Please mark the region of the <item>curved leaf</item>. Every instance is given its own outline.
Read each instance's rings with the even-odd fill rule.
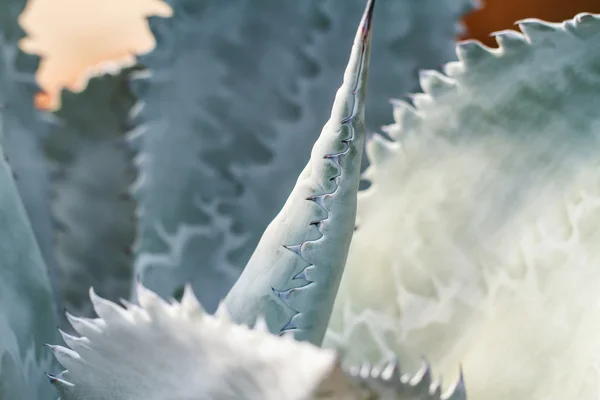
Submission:
[[[56,250],[62,273],[61,290],[67,309],[80,315],[90,316],[92,311],[88,296],[88,287],[95,286],[99,294],[111,300],[128,297],[131,289],[133,259],[130,249],[133,243],[135,231],[134,203],[128,194],[128,190],[134,179],[133,155],[125,140],[125,134],[129,131],[128,118],[135,101],[128,88],[126,80],[127,71],[117,76],[108,75],[92,79],[85,90],[78,94],[63,92],[61,109],[56,113],[57,123],[51,133],[44,142],[47,156],[53,167],[53,213],[59,223]]]
[[[396,122],[385,131],[395,140],[390,142],[376,135],[367,147],[372,166],[366,175],[374,184],[359,195],[357,225],[326,345],[347,347],[350,359],[375,359],[395,352],[410,371],[416,367],[423,352],[447,376],[456,375],[455,366],[462,361],[468,381],[467,388],[471,399],[499,400],[509,398],[594,398],[597,393],[597,365],[600,348],[597,300],[600,194],[598,171],[600,148],[600,16],[582,14],[560,25],[528,20],[519,23],[523,34],[509,31],[498,34],[499,49],[491,50],[471,41],[461,43],[457,50],[461,62],[447,64],[446,75],[425,71],[420,82],[425,92],[414,97],[415,108],[399,103],[394,110]]]
[[[284,204],[324,122],[345,67],[354,29],[347,21],[358,19],[364,7],[364,0],[343,0],[263,1],[170,0],[175,16],[171,19],[152,19],[151,23],[158,42],[155,52],[140,59],[153,73],[147,79],[137,81],[135,90],[144,105],[139,116],[145,132],[134,140],[140,148],[138,185],[136,195],[141,207],[135,269],[145,284],[165,298],[178,293],[185,282],[191,282],[208,310],[214,310],[238,277],[267,226]],[[387,99],[415,88],[418,68],[435,68],[454,58],[453,49],[458,17],[472,7],[470,0],[383,1],[376,17],[381,22],[372,46],[378,55],[373,62],[369,96],[374,99],[367,107],[371,129],[389,121]]]
[[[24,34],[17,20],[25,5],[26,0],[4,0],[0,5],[0,102],[3,121],[3,143],[4,153],[9,160],[19,193],[31,223],[54,287],[58,286],[59,272],[54,255],[54,229],[49,202],[50,186],[47,167],[41,147],[41,139],[48,134],[49,126],[43,115],[34,108],[34,96],[38,89],[35,79],[39,58],[24,54],[18,47],[18,42]],[[56,292],[55,301],[60,304],[60,297]]]
[[[460,380],[454,389],[442,396],[437,386],[430,387],[429,369],[414,377],[402,376],[393,364],[376,367],[363,366],[356,371],[346,372],[341,368],[335,353],[288,337],[277,337],[269,333],[263,320],[258,321],[254,329],[232,323],[226,312],[215,316],[207,314],[201,307],[189,286],[185,287],[181,302],[167,303],[154,293],[141,286],[137,286],[138,306],[125,302],[125,308],[99,297],[91,290],[90,295],[99,318],[91,319],[68,316],[73,326],[82,337],[76,337],[63,333],[64,340],[70,347],[50,346],[58,360],[68,369],[57,376],[50,375],[50,379],[61,394],[61,400],[126,400],[203,399],[276,400],[308,400],[312,399],[347,400],[385,399],[394,400],[465,400],[464,386]]]
[[[311,157],[283,208],[267,228],[247,266],[223,302],[237,323],[253,324],[258,315],[264,315],[271,331],[275,333],[292,332],[297,339],[310,341],[318,346],[323,338],[345,263],[354,227],[361,161],[365,136],[364,124],[365,102],[369,64],[372,20],[375,1],[370,0],[357,33],[342,85],[336,95],[330,119],[324,127],[312,150]]]
[[[167,303],[150,291],[138,285],[137,290],[139,307],[128,303],[125,309],[91,293],[92,301],[100,319],[85,319],[68,316],[75,330],[84,337],[78,338],[63,334],[64,339],[71,349],[52,345],[55,356],[69,370],[50,378],[61,394],[61,400],[109,400],[222,399],[234,398],[242,400],[308,399],[310,394],[316,390],[336,360],[335,353],[287,338],[278,338],[261,329],[252,330],[246,327],[232,324],[225,315],[213,316],[205,313],[188,286],[180,303]]]
[[[19,399],[46,400],[55,399],[56,395],[46,381],[41,379],[45,371],[52,370],[53,362],[43,344],[55,340],[56,312],[46,268],[29,220],[12,176],[12,170],[5,161],[3,150],[0,155],[0,254],[0,400]],[[0,136],[4,144],[5,116],[0,111]]]

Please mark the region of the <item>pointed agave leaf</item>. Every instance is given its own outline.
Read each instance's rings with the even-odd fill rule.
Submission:
[[[278,399],[307,400],[335,365],[336,355],[332,350],[323,350],[309,344],[274,336],[260,329],[256,330],[233,324],[228,320],[207,314],[200,306],[189,286],[185,288],[181,303],[168,303],[141,285],[136,289],[140,306],[129,305],[125,309],[90,292],[92,301],[100,319],[69,317],[75,329],[83,337],[63,336],[69,348],[52,346],[55,356],[68,371],[50,378],[61,394],[61,400],[122,400],[207,399],[274,400]]]
[[[244,271],[227,296],[224,303],[236,322],[252,324],[259,315],[264,315],[271,331],[275,333],[292,332],[297,339],[310,341],[315,344],[321,344],[343,271],[354,226],[361,161],[365,135],[364,110],[370,53],[371,25],[375,1],[369,0],[356,37],[342,85],[336,95],[331,116],[313,147],[310,159],[283,208],[268,227]]]
[[[163,400],[167,398],[187,399],[294,400],[355,400],[378,399],[401,400],[466,400],[462,377],[449,392],[442,394],[438,384],[432,381],[428,367],[414,377],[400,374],[395,364],[387,363],[378,367],[363,366],[355,370],[345,371],[341,366],[335,352],[289,338],[273,336],[260,325],[252,329],[206,313],[195,297],[189,285],[185,287],[181,302],[167,303],[155,294],[142,286],[138,286],[139,306],[127,304],[125,308],[101,298],[91,291],[91,299],[100,318],[90,319],[68,316],[81,338],[62,333],[68,347],[49,346],[59,361],[68,369],[57,375],[49,375],[50,380],[58,389],[62,400]]]
[[[140,115],[144,133],[135,141],[139,146],[139,181],[135,195],[141,206],[135,269],[144,283],[165,298],[179,294],[184,283],[191,282],[206,308],[212,312],[231,287],[248,261],[266,227],[285,203],[330,110],[331,102],[343,74],[355,27],[347,21],[358,20],[364,8],[364,0],[241,1],[195,0],[167,0],[174,10],[173,19],[151,19],[151,26],[157,38],[157,50],[140,60],[152,71],[150,76],[136,81],[135,90],[143,105]],[[417,89],[417,68],[435,68],[455,58],[454,47],[458,19],[472,7],[471,0],[395,0],[382,2],[374,17],[380,22],[372,45],[378,56],[373,61],[366,108],[370,130],[391,122],[387,99]]]
[[[357,225],[325,345],[347,347],[349,360],[376,359],[389,352],[398,354],[408,372],[419,366],[419,355],[424,353],[445,377],[454,377],[458,362],[463,365],[470,398],[496,400],[511,398],[593,398],[597,396],[597,355],[600,349],[598,308],[600,213],[600,187],[598,178],[600,146],[600,16],[584,14],[558,25],[530,19],[519,23],[523,34],[511,31],[497,34],[499,49],[490,50],[471,40],[458,45],[459,62],[446,65],[446,74],[422,73],[423,94],[415,96],[414,107],[398,104],[394,111],[396,123],[386,130],[392,141],[377,137],[366,146],[372,165],[365,175],[373,182],[369,189],[359,194]]]
[[[50,187],[48,173],[41,146],[41,138],[48,134],[49,126],[42,114],[34,108],[34,96],[38,89],[35,79],[39,58],[25,54],[18,48],[18,41],[25,35],[17,20],[26,4],[26,0],[3,0],[0,4],[0,105],[3,122],[3,131],[2,146],[13,171],[17,187],[31,224],[54,287],[58,285],[59,273],[54,256],[53,227],[49,201]],[[59,301],[59,297],[57,292],[54,300]]]
[[[129,131],[128,118],[135,101],[127,85],[127,71],[115,76],[108,75],[92,79],[85,90],[78,94],[63,92],[62,106],[56,115],[58,122],[45,141],[46,154],[53,168],[53,212],[60,228],[57,233],[57,258],[62,269],[61,290],[67,309],[79,315],[91,316],[92,311],[88,295],[88,287],[95,286],[101,295],[113,301],[128,297],[131,286],[133,262],[130,249],[134,242],[135,222],[134,213],[135,205],[127,192],[134,179],[133,154],[125,140],[125,134]]]
[[[49,346],[58,360],[68,369],[57,375],[49,375],[50,380],[60,393],[60,400],[143,400],[186,399],[293,400],[356,400],[377,399],[402,400],[465,400],[462,379],[450,393],[441,396],[438,388],[426,389],[428,376],[423,373],[408,380],[387,366],[380,371],[361,369],[359,374],[343,370],[334,351],[317,347],[311,344],[273,335],[261,326],[250,328],[232,323],[229,319],[207,314],[195,297],[189,285],[185,287],[181,302],[167,303],[154,293],[142,286],[137,286],[138,305],[127,304],[125,308],[102,298],[90,291],[91,299],[99,318],[91,319],[68,316],[75,330],[82,336],[77,337],[62,333],[67,346]]]
[[[56,399],[56,394],[42,377],[44,372],[53,370],[54,363],[43,343],[55,341],[56,311],[46,267],[12,175],[12,171],[4,158],[4,152],[0,146],[0,346],[0,399],[26,399],[45,400]],[[0,135],[4,143],[5,116],[0,111]]]

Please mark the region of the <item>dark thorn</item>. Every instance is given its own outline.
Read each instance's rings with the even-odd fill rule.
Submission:
[[[361,22],[363,41],[365,41],[370,33],[372,28],[372,21],[374,12],[375,0],[368,0],[366,8],[365,13]]]
[[[55,376],[51,374],[47,373],[45,373],[46,376],[49,380],[51,384],[55,384],[58,380],[58,377]]]

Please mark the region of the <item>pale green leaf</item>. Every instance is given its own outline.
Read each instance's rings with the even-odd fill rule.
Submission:
[[[366,175],[374,184],[359,196],[357,225],[326,345],[347,347],[350,360],[379,358],[396,352],[409,371],[416,367],[422,353],[448,377],[456,376],[456,364],[463,363],[471,400],[542,399],[597,399],[600,358],[600,317],[598,306],[600,219],[600,17],[583,14],[562,24],[548,24],[534,19],[519,23],[524,35],[509,30],[496,37],[501,48],[492,50],[470,41],[458,46],[459,62],[448,64],[445,75],[424,71],[421,82],[425,93],[414,97],[415,108],[400,104],[395,107],[395,123],[386,130],[394,142],[376,136],[367,146],[372,165]]]
[[[61,394],[60,400],[232,400],[443,400],[465,400],[465,394],[462,379],[446,394],[442,395],[428,368],[413,377],[401,374],[396,364],[390,363],[372,367],[365,365],[349,371],[342,370],[335,351],[322,349],[306,342],[295,341],[290,336],[278,337],[269,333],[264,320],[259,320],[253,329],[232,323],[226,312],[214,316],[206,313],[193,294],[190,286],[185,287],[181,302],[167,303],[154,293],[142,286],[137,286],[138,306],[125,302],[125,308],[100,297],[90,290],[91,299],[99,318],[92,319],[69,316],[71,323],[81,338],[62,333],[68,347],[50,346],[56,357],[67,370],[49,378]]]
[[[151,24],[158,43],[155,52],[140,59],[151,71],[151,76],[138,82],[136,92],[143,104],[139,118],[143,125],[135,142],[140,148],[139,164],[140,174],[136,197],[141,205],[140,234],[135,268],[145,284],[165,298],[179,294],[184,283],[191,282],[208,310],[213,310],[238,277],[267,226],[284,204],[329,113],[331,104],[345,67],[355,27],[350,21],[358,21],[364,8],[365,0],[227,0],[169,0],[175,15],[170,19],[152,19]],[[472,7],[470,0],[395,0],[381,2],[375,17],[379,22],[373,40],[373,50],[377,55],[372,64],[367,111],[370,130],[390,122],[388,99],[416,88],[418,68],[436,68],[455,57],[453,52],[458,18]]]
[[[346,260],[354,227],[356,212],[356,199],[360,177],[362,156],[365,137],[365,105],[370,53],[372,19],[375,1],[370,0],[357,32],[349,61],[342,84],[336,95],[331,114],[314,146],[309,160],[283,208],[267,228],[249,262],[240,277],[226,297],[224,303],[236,322],[250,324],[260,315],[264,315],[270,330],[276,334],[290,332],[299,340],[306,340],[319,345],[323,339]]]
[[[223,399],[274,400],[278,399],[301,400],[308,399],[335,365],[336,357],[333,351],[320,349],[309,344],[271,335],[264,329],[252,329],[231,323],[225,314],[218,316],[209,315],[200,306],[188,286],[180,303],[167,303],[151,291],[139,286],[137,292],[139,306],[129,304],[124,308],[90,293],[99,319],[88,319],[69,316],[73,327],[82,337],[78,338],[63,333],[64,340],[71,349],[53,345],[54,355],[68,371],[50,378],[61,394],[61,400],[157,400],[176,399],[180,400]]]

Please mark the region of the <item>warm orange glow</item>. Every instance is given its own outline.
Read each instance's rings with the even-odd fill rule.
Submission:
[[[45,109],[57,109],[60,105],[60,94],[63,88],[75,92],[79,92],[85,89],[89,77],[102,71],[116,70],[135,62],[135,55],[147,53],[155,47],[155,40],[149,28],[147,17],[154,15],[168,17],[172,15],[172,9],[161,0],[30,0],[19,21],[28,36],[21,41],[21,48],[26,52],[36,54],[42,57],[36,78],[43,92],[38,94],[35,100],[36,106]]]
[[[34,98],[34,104],[36,108],[43,110],[47,110],[52,109],[53,105],[53,100],[49,94],[45,92],[38,92]]]
[[[537,18],[551,22],[560,22],[569,19],[582,12],[600,13],[600,2],[595,0],[481,0],[483,8],[465,17],[465,23],[468,29],[467,35],[461,39],[471,38],[476,39],[491,47],[497,47],[496,40],[488,35],[497,31],[508,29],[519,29],[514,25],[515,21],[527,18]]]
[[[64,88],[79,93],[86,87],[89,76],[108,69],[117,69],[135,62],[135,55],[147,53],[155,47],[155,41],[145,18],[153,15],[168,17],[172,15],[172,9],[162,0],[30,0],[19,21],[29,36],[21,41],[22,50],[42,57],[36,78],[43,91],[35,100],[39,108],[54,109],[60,107],[60,93]],[[469,15],[464,19],[469,33],[461,39],[475,38],[490,46],[496,47],[495,40],[488,35],[496,31],[515,28],[514,22],[520,19],[532,17],[554,22],[558,22],[571,18],[580,12],[600,13],[600,2],[596,0],[482,0],[483,8]]]

